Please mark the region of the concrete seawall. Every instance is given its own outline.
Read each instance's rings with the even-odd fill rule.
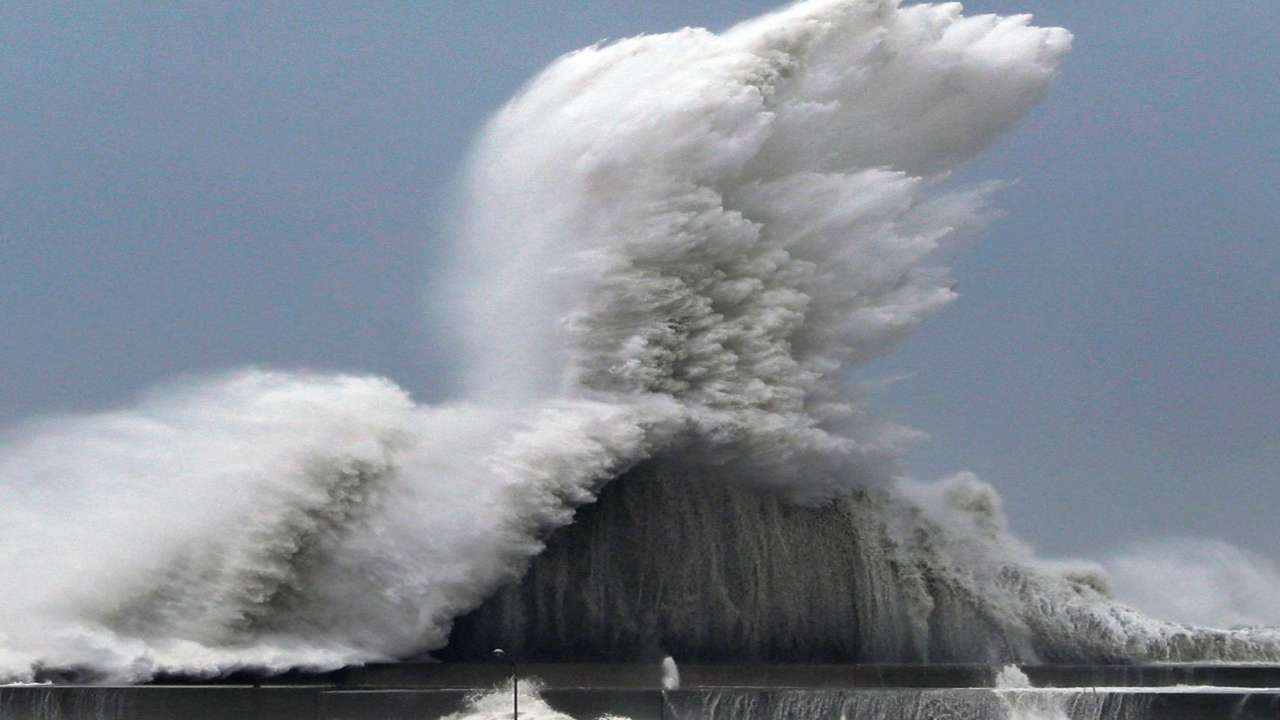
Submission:
[[[993,687],[1000,666],[972,664],[713,663],[679,663],[679,671],[685,688],[730,687],[865,688],[954,688]],[[269,677],[244,672],[215,680],[174,676],[160,678],[150,685],[253,685],[276,686],[323,685],[346,689],[475,689],[495,686],[509,678],[510,666],[500,663],[376,663],[328,672],[295,672]],[[1176,685],[1268,688],[1280,688],[1280,665],[1169,664],[1165,665],[1023,665],[1019,667],[1036,687],[1166,687]],[[545,688],[610,688],[655,689],[662,687],[659,662],[647,663],[519,663],[520,676],[539,678]]]
[[[996,668],[972,665],[936,666],[873,665],[682,665],[683,689],[664,693],[655,666],[592,664],[541,664],[521,667],[521,678],[538,677],[543,683],[542,698],[551,706],[577,720],[612,714],[639,720],[765,720],[788,717],[837,718],[843,712],[869,718],[918,718],[921,708],[938,709],[959,720],[989,720],[1007,717],[1009,704],[1059,703],[1069,717],[1181,720],[1280,720],[1280,668],[1263,666],[1023,667],[1038,686],[1084,688],[1070,691],[990,691]],[[464,709],[469,693],[497,686],[506,679],[506,668],[490,664],[387,664],[316,674],[296,674],[244,684],[246,676],[206,685],[174,678],[167,683],[130,686],[34,685],[0,687],[0,720],[434,720]],[[1219,685],[1217,689],[1196,690],[1172,685]]]

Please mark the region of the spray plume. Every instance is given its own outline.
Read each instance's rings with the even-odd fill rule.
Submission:
[[[892,0],[808,0],[717,34],[692,29],[590,47],[556,60],[491,120],[477,142],[465,180],[467,198],[450,286],[439,299],[466,345],[467,402],[422,408],[386,379],[251,370],[156,390],[127,410],[26,423],[0,439],[0,675],[26,679],[43,667],[77,667],[132,680],[161,671],[213,673],[239,667],[322,667],[415,654],[445,645],[452,621],[524,571],[551,531],[564,525],[612,479],[653,457],[785,493],[793,502],[822,503],[870,486],[893,496],[879,521],[886,530],[928,535],[927,564],[983,599],[1004,622],[1067,642],[1082,632],[1110,655],[1150,658],[1169,648],[1170,625],[1155,625],[1106,599],[1088,579],[1042,573],[1002,530],[993,493],[978,481],[954,481],[917,493],[920,504],[951,508],[932,519],[893,484],[896,457],[919,433],[871,417],[860,408],[846,372],[886,351],[955,296],[947,276],[928,259],[952,235],[983,224],[990,186],[945,192],[946,173],[1013,125],[1043,94],[1071,43],[1067,31],[1033,27],[1028,17],[963,16],[958,3],[902,7]],[[1216,657],[1268,652],[1258,639],[1218,635],[1186,646]]]

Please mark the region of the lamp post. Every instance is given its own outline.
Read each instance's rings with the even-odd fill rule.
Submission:
[[[495,648],[492,652],[493,657],[499,660],[508,659],[511,669],[512,691],[513,713],[513,720],[518,720],[518,679],[516,659],[513,655],[508,658],[506,652],[500,648]]]

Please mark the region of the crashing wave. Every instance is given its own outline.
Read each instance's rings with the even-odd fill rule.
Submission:
[[[445,659],[481,659],[497,645],[528,659],[655,660],[667,653],[680,658],[722,662],[811,661],[1071,664],[1279,659],[1280,635],[1265,631],[1216,631],[1151,620],[1109,598],[1098,576],[1075,568],[1047,569],[1007,534],[994,490],[970,475],[957,475],[927,489],[941,497],[907,500],[903,489],[864,488],[817,505],[798,505],[778,490],[764,491],[659,458],[609,483],[592,506],[581,509],[574,523],[556,532],[520,582],[506,587],[456,623]]]

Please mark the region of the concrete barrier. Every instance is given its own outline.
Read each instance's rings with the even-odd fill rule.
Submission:
[[[0,688],[0,720],[247,720],[309,720],[317,717],[319,695],[314,688],[209,686],[186,686],[176,687],[154,686],[19,686]]]
[[[810,663],[679,663],[679,670],[684,687],[992,687],[999,666],[968,664],[868,664]],[[1025,665],[1019,667],[1037,687],[1163,687],[1177,685],[1280,688],[1280,665],[1187,665]],[[292,673],[276,677],[255,677],[242,673],[225,679],[232,684],[316,684],[355,689],[365,688],[446,689],[493,687],[509,678],[510,666],[502,663],[386,663],[352,667],[329,673]],[[546,688],[661,688],[661,671],[657,660],[652,663],[519,663],[521,677],[538,677]],[[162,684],[183,684],[182,678],[165,678]],[[187,680],[199,685],[210,684],[207,678]]]
[[[464,709],[467,690],[347,690],[328,688],[158,686],[136,687],[21,687],[0,687],[0,717],[4,720],[435,720]],[[562,689],[544,691],[543,698],[552,707],[578,720],[592,720],[608,713],[638,720],[770,720],[778,713],[795,718],[796,697],[786,698],[787,691],[751,688],[705,691]],[[1100,693],[1102,713],[1090,709],[1088,718],[1124,717],[1128,720],[1273,720],[1280,718],[1280,693],[1274,692],[1144,692]],[[814,708],[852,706],[873,709],[875,714],[858,715],[869,720],[891,720],[916,716],[921,705],[936,709],[957,720],[988,720],[1002,715],[991,691],[958,689],[900,690],[862,689],[797,691],[815,696],[799,705]],[[823,702],[823,693],[841,694],[840,702]],[[812,720],[834,720],[840,716],[815,713]],[[708,703],[708,693],[721,693],[719,701]]]
[[[871,708],[868,718],[895,719],[895,707],[907,708],[925,701],[961,720],[983,720],[999,716],[1000,696],[988,689],[998,668],[974,665],[681,665],[682,690],[662,692],[657,665],[547,663],[519,666],[523,681],[535,676],[543,682],[543,699],[555,709],[582,720],[613,714],[640,720],[770,720],[778,710],[799,707],[814,709],[814,720],[827,720],[821,708]],[[499,664],[405,663],[366,666],[334,672],[258,679],[258,685],[242,684],[245,674],[216,683],[179,682],[133,686],[52,685],[0,686],[0,720],[434,720],[463,710],[468,693],[495,687],[508,679],[509,668]],[[1076,695],[1107,711],[1095,716],[1169,720],[1280,720],[1280,668],[1273,666],[1031,666],[1022,668],[1038,687],[1092,687]],[[1176,685],[1225,685],[1237,689],[1199,692],[1161,688]],[[1107,686],[1146,687],[1150,690],[1106,692]]]

